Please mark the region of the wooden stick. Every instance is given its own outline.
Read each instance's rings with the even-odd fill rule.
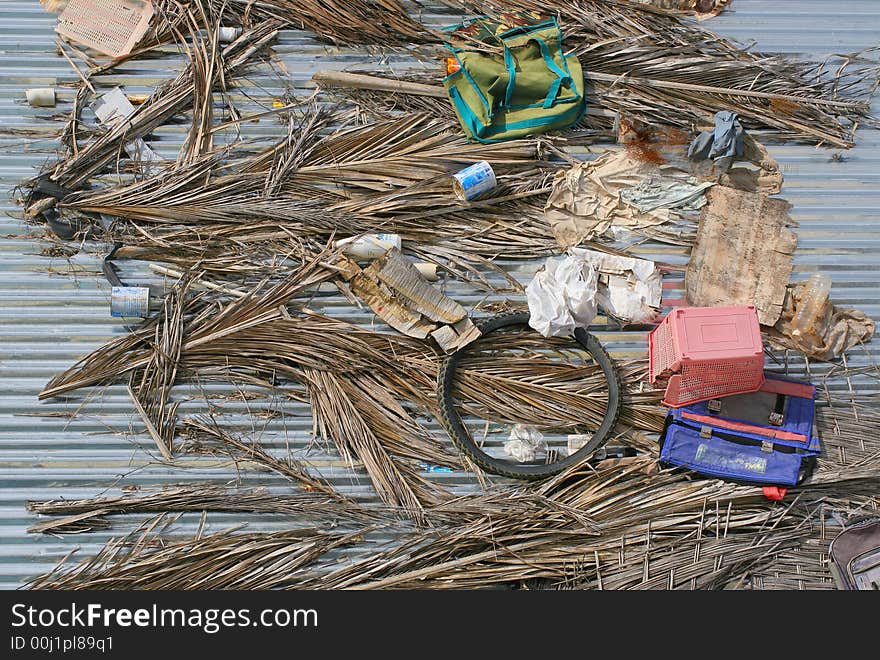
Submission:
[[[447,98],[447,93],[444,87],[437,85],[432,85],[389,79],[375,76],[327,70],[315,73],[311,78],[315,83],[328,87],[338,87],[373,90],[402,93],[440,98]]]
[[[247,295],[245,292],[206,280],[196,280],[191,285],[195,287],[201,287],[212,290],[219,291],[241,298]],[[171,277],[179,279],[183,277],[183,273],[179,271],[151,263],[148,267],[155,272]]]

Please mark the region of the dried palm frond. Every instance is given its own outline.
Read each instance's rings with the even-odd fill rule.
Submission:
[[[42,515],[63,516],[33,525],[28,531],[46,533],[79,532],[108,527],[107,517],[112,515],[161,513],[204,512],[277,513],[332,522],[338,520],[364,522],[380,522],[383,518],[381,512],[358,506],[349,500],[327,495],[314,488],[308,491],[291,494],[274,494],[263,488],[238,489],[208,484],[148,490],[144,493],[71,500],[28,501],[26,506],[29,511]]]
[[[687,129],[711,123],[714,113],[721,110],[737,111],[747,129],[768,131],[774,136],[845,148],[852,147],[855,127],[871,118],[868,98],[878,85],[878,64],[873,51],[836,57],[830,62],[808,62],[789,57],[759,53],[653,7],[614,0],[514,0],[502,3],[476,3],[471,0],[449,0],[449,5],[482,14],[501,16],[503,22],[515,19],[518,11],[524,23],[539,15],[555,14],[560,17],[566,48],[579,55],[587,84],[587,113],[581,125],[592,130],[610,131],[618,114],[653,124],[660,123]],[[451,107],[435,94],[414,96],[401,93],[357,90],[351,98],[374,113],[385,114],[396,110],[429,112],[451,118]],[[399,80],[423,83],[430,80],[440,91],[439,74],[397,74]]]
[[[789,503],[777,504],[764,499],[759,488],[691,477],[682,470],[658,472],[653,458],[633,458],[624,463],[607,461],[592,467],[579,466],[534,487],[497,487],[489,492],[460,496],[424,511],[436,527],[410,531],[394,542],[372,549],[367,556],[342,567],[319,563],[280,586],[292,588],[456,588],[501,585],[539,585],[569,588],[730,588],[757,587],[824,588],[830,585],[825,549],[838,524],[827,523],[828,517],[876,511],[880,503],[876,493],[880,478],[880,455],[875,454],[871,463],[857,459],[858,468],[843,474],[832,454],[813,480],[793,491]],[[70,572],[60,568],[36,583],[72,587],[101,586],[94,578],[126,574],[130,562],[126,556],[104,558],[97,571],[85,566]],[[188,586],[184,574],[193,568],[185,556],[190,545],[171,545],[164,556],[169,568],[164,574],[169,584]],[[832,400],[832,408],[845,407]]]
[[[119,496],[99,497],[76,500],[55,500],[27,501],[26,510],[43,515],[71,515],[88,513],[97,510],[114,514],[152,513],[196,511],[296,513],[307,509],[337,506],[340,513],[350,510],[334,504],[336,500],[314,492],[303,492],[295,494],[272,494],[265,488],[255,488],[239,490],[217,485],[203,484],[156,489],[142,490],[136,494],[124,494]]]
[[[154,530],[162,521],[161,517],[133,534],[110,542],[94,557],[87,559],[68,571],[54,571],[33,579],[27,586],[31,589],[85,589],[114,590],[137,589],[149,590],[162,589],[268,589],[295,585],[306,567],[330,550],[348,545],[360,539],[360,534],[347,535],[331,534],[308,529],[269,533],[245,533],[221,532],[183,541],[169,541],[154,535]]]
[[[187,282],[184,282],[162,301],[164,307],[160,322],[155,324],[150,361],[143,367],[131,371],[128,388],[128,392],[144,422],[148,431],[165,459],[171,459],[176,426],[176,412],[179,402],[170,403],[171,391],[177,379],[177,372],[183,338],[183,301],[187,292]]]
[[[271,42],[277,34],[279,26],[276,22],[266,21],[244,32],[234,41],[219,52],[212,47],[209,63],[204,61],[208,56],[208,46],[197,47],[190,64],[173,80],[158,87],[146,102],[136,108],[133,114],[124,121],[116,124],[104,133],[81,147],[70,158],[59,163],[51,173],[50,180],[65,188],[74,190],[80,187],[114,160],[124,145],[144,136],[177,114],[192,106],[196,93],[196,73],[205,74],[206,64],[213,73],[220,66],[223,78],[230,77],[241,70],[251,59]],[[205,144],[204,121],[210,121],[210,116],[202,114],[204,118],[195,120],[201,131],[197,129],[196,152],[201,151]],[[209,97],[208,89],[202,85],[198,87],[203,101]],[[218,64],[215,58],[220,58],[222,63]],[[217,77],[212,73],[212,81]]]
[[[438,40],[429,29],[412,19],[402,4],[394,0],[266,0],[256,3],[246,0],[210,0],[217,9],[228,8],[233,12],[238,12],[243,18],[276,20],[286,27],[300,27],[313,31],[321,39],[343,45],[365,44],[386,45],[404,45],[408,43],[434,41]]]
[[[543,154],[548,143],[542,139],[522,140],[496,145],[469,145],[447,125],[424,116],[412,116],[354,128],[342,128],[326,136],[320,132],[335,116],[310,103],[299,113],[291,113],[289,136],[254,156],[238,158],[226,151],[208,153],[144,181],[66,196],[58,206],[63,213],[102,213],[130,219],[130,223],[117,222],[107,239],[124,245],[117,258],[152,258],[232,276],[270,274],[288,259],[303,259],[306,251],[319,249],[333,236],[347,237],[378,230],[401,234],[408,252],[438,264],[457,275],[491,286],[479,269],[500,270],[489,261],[500,252],[519,259],[547,255],[556,245],[543,217],[543,202],[554,166]],[[489,198],[463,204],[453,194],[450,174],[469,163],[486,159],[497,171],[499,187]],[[507,287],[520,287],[508,277]]]
[[[349,505],[353,511],[359,508],[355,502],[341,493],[323,479],[312,475],[303,463],[289,456],[283,460],[271,455],[256,442],[247,440],[220,426],[214,419],[203,417],[189,417],[182,420],[183,433],[192,450],[194,444],[202,451],[206,444],[217,443],[227,451],[232,451],[235,458],[248,460],[283,476],[301,485],[310,492],[316,492],[329,497],[335,501]]]
[[[316,429],[319,436],[333,440],[343,457],[350,461],[355,458],[362,462],[380,499],[387,504],[400,507],[417,520],[422,520],[421,510],[424,503],[433,504],[442,500],[444,491],[418,475],[416,466],[406,464],[389,453],[378,433],[384,431],[383,437],[390,437],[396,441],[413,433],[428,435],[406,415],[402,418],[411,425],[410,433],[400,431],[394,434],[394,428],[365,419],[365,412],[372,412],[381,421],[392,425],[387,409],[370,400],[368,396],[360,396],[356,404],[340,377],[327,371],[305,370],[305,376],[309,389]],[[400,405],[392,399],[394,409]],[[347,381],[349,388],[358,391]]]

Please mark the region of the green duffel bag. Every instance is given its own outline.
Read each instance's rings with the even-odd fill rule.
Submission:
[[[470,40],[486,44],[486,49],[459,47],[447,43],[461,67],[446,77],[443,82],[468,139],[488,143],[497,142],[571,126],[580,120],[585,111],[584,82],[581,65],[576,56],[563,54],[562,34],[554,17],[535,24],[503,30],[497,24],[479,21],[466,28],[467,33],[477,33]]]

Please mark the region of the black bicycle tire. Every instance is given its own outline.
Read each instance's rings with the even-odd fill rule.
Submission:
[[[457,367],[467,347],[446,356],[439,371],[437,394],[440,420],[455,445],[478,466],[485,471],[503,476],[526,480],[537,480],[552,476],[570,467],[586,461],[592,453],[606,442],[609,434],[616,426],[620,411],[620,396],[622,387],[612,359],[595,336],[578,327],[573,337],[596,361],[602,370],[608,383],[608,406],[602,422],[590,440],[581,449],[560,461],[544,465],[517,465],[491,457],[480,449],[466,430],[452,398],[452,391]],[[528,313],[518,312],[496,316],[482,321],[478,326],[483,336],[502,328],[517,326],[527,326],[530,317]]]

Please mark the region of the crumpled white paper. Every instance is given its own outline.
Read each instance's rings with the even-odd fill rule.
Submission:
[[[596,271],[582,259],[576,259],[569,256],[547,258],[543,271],[538,272],[526,288],[526,293],[530,314],[529,325],[545,337],[571,335],[576,327],[587,327],[596,315],[598,276]]]
[[[547,449],[543,434],[536,428],[517,423],[513,428],[508,440],[504,445],[505,452],[520,462],[528,462],[536,460],[537,452]]]

